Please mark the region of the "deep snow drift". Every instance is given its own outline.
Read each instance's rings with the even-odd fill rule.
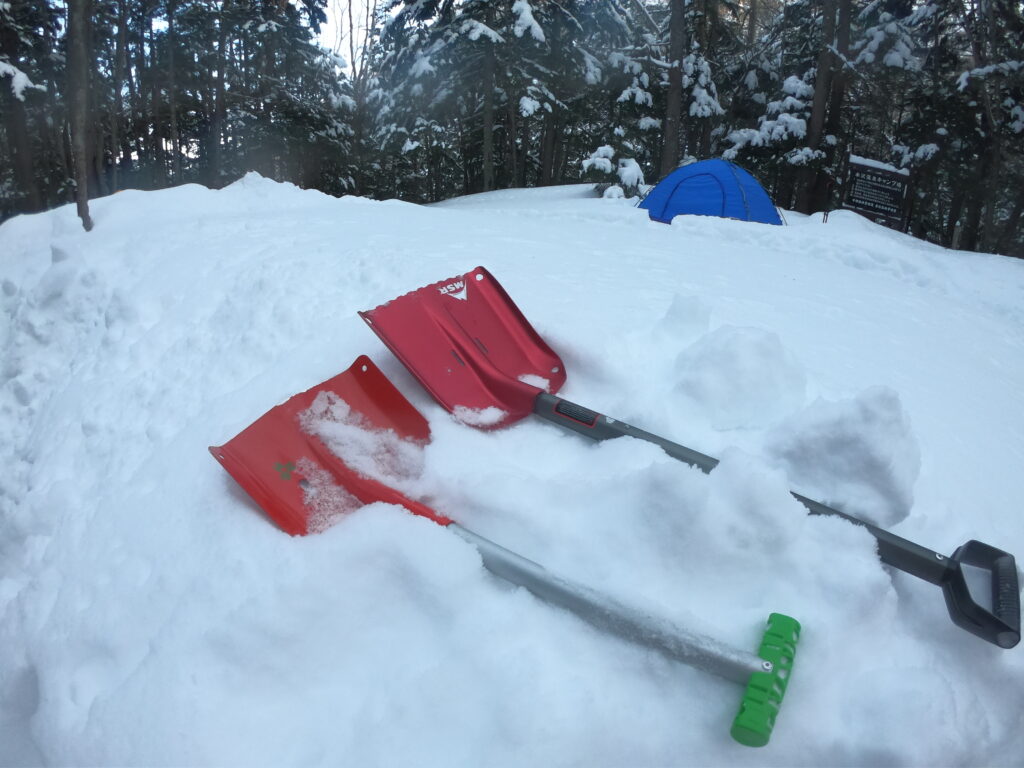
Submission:
[[[83,234],[71,207],[6,222],[0,235],[0,764],[393,765],[1024,765],[1024,646],[1004,652],[953,626],[938,588],[881,566],[869,534],[836,518],[810,518],[786,490],[791,486],[946,554],[973,537],[1024,557],[1024,263],[1006,258],[944,251],[839,211],[827,221],[789,214],[787,228],[688,216],[662,226],[625,201],[592,198],[587,187],[491,193],[429,207],[326,197],[251,175],[220,192],[191,186],[154,193],[126,192],[92,203],[96,229]],[[794,675],[770,746],[756,751],[732,743],[728,733],[740,688],[605,635],[487,574],[473,548],[450,532],[387,505],[360,508],[320,535],[293,539],[276,530],[207,453],[284,399],[338,373],[365,351],[432,423],[433,441],[416,459],[412,488],[435,507],[488,538],[627,603],[753,651],[769,611],[789,612],[805,626]],[[433,403],[355,314],[405,292],[480,265],[494,274],[568,367],[563,396],[723,459],[711,476],[688,468],[649,445],[626,439],[596,445],[533,419],[493,433],[462,425]]]

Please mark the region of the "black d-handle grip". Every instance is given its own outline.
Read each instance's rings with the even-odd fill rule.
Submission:
[[[1020,594],[1017,570],[1014,558],[1011,554],[975,540],[970,540],[956,550],[950,558],[949,568],[942,587],[950,617],[957,626],[1006,650],[1015,646],[1020,642]],[[977,603],[971,594],[961,565],[973,566],[990,572],[991,578],[991,610]]]

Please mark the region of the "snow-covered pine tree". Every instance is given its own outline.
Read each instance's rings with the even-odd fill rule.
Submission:
[[[10,160],[0,164],[0,221],[17,212],[37,211],[55,199],[55,190],[68,176],[66,163],[54,153],[51,144],[52,132],[46,122],[54,117],[50,108],[54,101],[54,82],[63,70],[63,58],[58,62],[50,55],[56,50],[59,25],[57,10],[44,0],[25,1],[16,3],[0,2],[0,142],[0,156]]]
[[[735,127],[727,136],[728,146],[722,156],[751,165],[759,178],[771,187],[776,204],[786,208],[795,204],[807,212],[827,206],[834,182],[835,168],[839,160],[834,150],[840,139],[852,5],[851,0],[829,0],[823,3],[798,0],[788,4],[769,26],[757,67],[749,69],[746,84],[753,97],[764,98],[764,85],[779,83],[774,99],[769,95],[756,126]]]
[[[646,175],[656,176],[663,122],[654,92],[658,87],[663,67],[659,26],[645,5],[622,6],[600,41],[601,59],[595,59],[594,76],[590,81],[593,91],[581,126],[593,143],[581,163],[584,179],[595,182],[601,194],[633,196],[639,194]]]
[[[1024,22],[1019,4],[1004,2],[969,6],[960,0],[929,0],[913,10],[905,21],[916,42],[920,63],[901,107],[900,120],[892,132],[892,149],[897,162],[914,170],[912,231],[921,237],[967,249],[986,248],[1005,252],[1020,248],[1024,234],[1020,223],[1024,209],[1024,141],[1024,66],[1020,52],[1024,47]]]

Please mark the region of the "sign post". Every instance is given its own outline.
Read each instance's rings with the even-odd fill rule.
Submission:
[[[848,177],[842,207],[859,213],[888,227],[902,231],[905,227],[906,219],[906,196],[909,179],[909,171],[866,158],[850,155]]]

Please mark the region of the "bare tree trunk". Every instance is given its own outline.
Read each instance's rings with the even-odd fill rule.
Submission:
[[[957,228],[961,225],[961,218],[965,196],[963,186],[957,186],[951,201],[950,209],[944,233],[944,243],[948,246],[952,246]]]
[[[567,126],[566,132],[562,134],[561,140],[556,136],[554,147],[553,172],[553,182],[557,184],[565,184],[568,159],[568,150],[573,132],[572,126]]]
[[[822,3],[823,23],[823,32],[820,51],[818,56],[811,116],[807,131],[806,146],[812,150],[817,150],[822,138],[827,107],[832,88],[832,69],[833,59],[832,46],[835,40],[837,0],[826,0]],[[796,194],[796,210],[806,214],[812,213],[812,192],[816,174],[814,168],[804,166],[799,173]]]
[[[134,88],[132,95],[132,116],[131,121],[134,145],[134,152],[138,159],[137,168],[141,169],[147,167],[151,161],[151,156],[146,125],[148,116],[146,100],[145,78],[146,66],[145,21],[147,17],[145,8],[140,7],[136,16],[137,27],[134,46],[135,74],[134,78],[129,75],[130,87]]]
[[[494,47],[495,43],[488,41],[485,45],[483,81],[483,116],[482,157],[483,191],[494,190],[494,132],[495,112],[494,99],[496,63]]]
[[[519,172],[517,186],[524,189],[527,185],[527,180],[529,152],[526,150],[530,145],[530,138],[531,134],[529,120],[525,119],[519,121],[520,141],[520,146],[522,150],[520,157]]]
[[[128,101],[123,112],[122,129],[119,139],[121,159],[118,171],[118,177],[123,172],[132,170],[134,165],[132,144],[137,134],[134,117],[138,100],[136,87],[131,65],[132,56],[128,50],[129,44],[126,38],[125,52],[126,58],[124,72],[124,78],[128,91]],[[125,18],[126,27],[129,22],[129,17]],[[124,183],[123,179],[119,178],[119,185]]]
[[[979,247],[981,223],[983,207],[983,193],[976,185],[968,198],[966,214],[962,228],[962,236],[959,246],[960,250],[975,251]]]
[[[547,186],[553,184],[555,161],[555,148],[558,131],[558,121],[553,112],[545,112],[541,137],[541,150],[540,186]]]
[[[88,112],[90,116],[90,156],[92,163],[92,197],[99,197],[109,194],[105,162],[106,158],[105,147],[106,132],[102,120],[105,111],[99,101],[97,91],[100,89],[91,87],[89,91],[90,97]],[[93,50],[90,30],[88,45],[89,51]]]
[[[746,34],[746,44],[749,49],[753,47],[756,37],[757,27],[759,19],[759,0],[748,0],[748,14]]]
[[[668,72],[668,87],[664,121],[663,142],[660,165],[660,177],[664,177],[677,167],[680,159],[680,148],[682,101],[682,62],[685,52],[685,14],[686,4],[685,0],[671,0],[669,24],[669,58],[671,66]]]
[[[177,118],[177,103],[175,61],[176,37],[174,12],[175,13],[176,0],[169,0],[167,5],[168,37],[168,91],[169,113],[169,135],[172,145],[172,166],[173,184],[182,184],[180,142]]]
[[[149,28],[150,36],[149,48],[151,59],[150,65],[152,70],[149,119],[152,123],[151,145],[152,167],[152,188],[165,188],[168,184],[165,147],[164,146],[164,121],[159,72],[159,61],[156,54],[156,45],[155,32],[152,26],[152,18],[147,16],[147,24]]]
[[[990,171],[986,174],[982,201],[983,209],[980,237],[977,244],[978,250],[986,252],[993,252],[999,234],[995,225],[999,194],[1003,187],[1000,183],[1002,160],[999,140],[993,137],[991,150],[987,165]],[[998,129],[991,131],[995,134]]]
[[[111,140],[111,164],[110,191],[115,193],[119,188],[119,168],[118,155],[121,149],[121,126],[123,111],[121,93],[126,67],[127,5],[127,0],[118,0],[117,31],[116,35],[111,106],[109,113]]]
[[[518,178],[519,154],[516,142],[518,137],[516,108],[513,100],[510,100],[507,110],[507,126],[506,135],[508,151],[508,186],[513,188],[518,186]]]
[[[68,29],[69,51],[68,73],[69,81],[68,87],[71,101],[71,130],[77,210],[85,230],[90,231],[93,226],[88,205],[88,133],[89,79],[91,64],[87,46],[91,9],[91,0],[69,0],[69,25]]]
[[[228,59],[225,48],[227,44],[227,11],[230,0],[222,0],[218,21],[216,63],[217,73],[215,82],[213,116],[208,143],[207,155],[209,160],[208,183],[214,187],[219,187],[222,168],[222,140],[226,115],[225,95],[226,89],[226,70]]]
[[[836,30],[836,49],[840,59],[833,64],[833,72],[828,107],[828,113],[825,129],[826,134],[838,137],[842,132],[842,105],[844,100],[847,77],[845,62],[848,57],[850,45],[850,32],[852,13],[852,0],[839,0],[837,29]],[[824,150],[826,155],[823,168],[817,170],[813,184],[809,208],[813,211],[829,210],[834,180],[826,170],[833,165],[836,150],[834,145],[827,145]]]
[[[1014,206],[1002,230],[999,234],[998,238],[994,240],[993,252],[999,253],[1003,253],[1008,250],[1015,235],[1024,220],[1024,188],[1019,188]]]

